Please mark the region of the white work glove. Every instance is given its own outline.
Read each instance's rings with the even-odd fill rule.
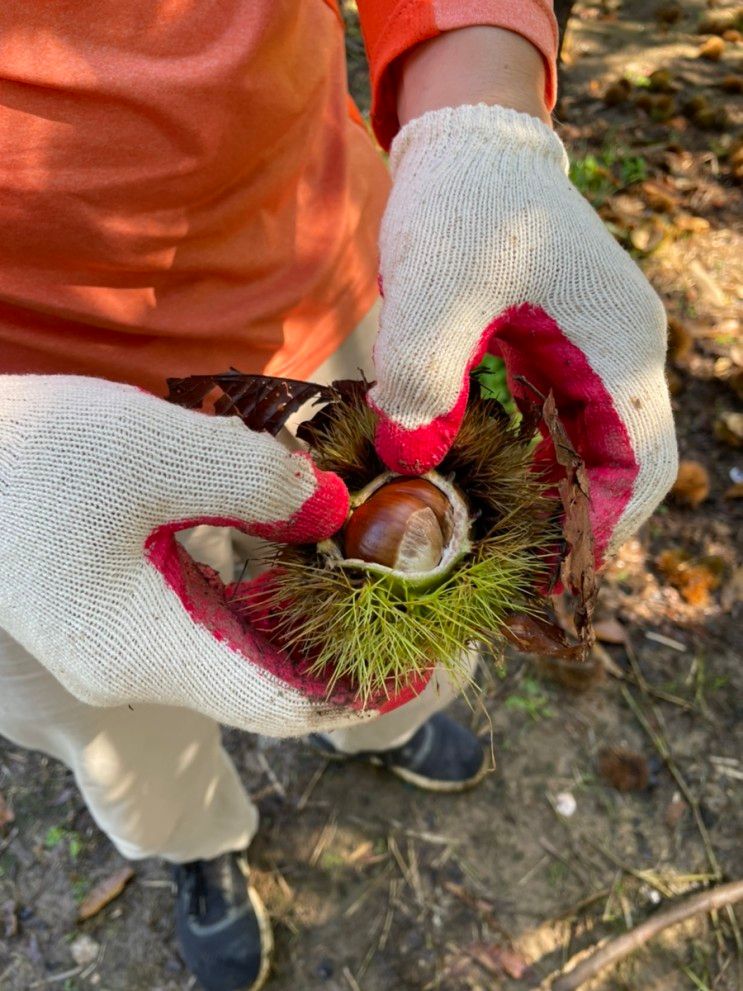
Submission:
[[[237,418],[218,418],[178,408],[132,387],[79,376],[0,376],[0,624],[80,700],[96,706],[157,703],[189,707],[233,726],[278,737],[341,726],[376,715],[372,708],[362,712],[352,695],[326,697],[325,685],[302,676],[300,667],[256,632],[229,606],[219,581],[209,581],[175,540],[176,531],[202,523],[235,526],[250,534],[285,542],[309,542],[329,536],[341,527],[348,510],[348,493],[338,476],[317,470],[306,454],[291,454],[270,435],[251,432]]]
[[[504,358],[510,390],[517,397],[536,398],[524,380],[545,396],[552,389],[566,432],[587,464],[598,561],[628,537],[652,511],[676,477],[677,452],[664,370],[666,323],[662,304],[638,267],[610,236],[598,216],[567,178],[568,160],[559,138],[538,119],[507,109],[481,105],[431,111],[405,125],[394,141],[390,157],[393,187],[382,225],[380,270],[383,301],[375,358],[377,381],[369,400],[380,416],[376,448],[391,470],[421,473],[440,463],[457,433],[467,403],[469,372],[489,351]]]

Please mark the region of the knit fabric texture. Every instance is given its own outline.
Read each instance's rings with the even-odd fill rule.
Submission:
[[[648,516],[676,478],[677,452],[669,398],[665,381],[666,321],[662,303],[636,264],[611,237],[596,213],[568,179],[568,158],[560,139],[539,120],[509,109],[480,105],[431,111],[407,124],[393,141],[390,163],[394,183],[380,234],[380,282],[384,297],[375,352],[377,380],[369,399],[382,418],[377,440],[381,455],[396,471],[423,472],[440,461],[456,434],[466,403],[469,370],[489,351],[503,355],[514,393],[524,393],[524,378],[544,392],[552,389],[572,440],[587,463],[600,554],[614,550]]]
[[[350,699],[327,698],[323,686],[297,677],[290,659],[272,647],[225,607],[222,588],[215,595],[209,581],[174,540],[176,530],[202,522],[223,523],[286,541],[318,540],[336,531],[347,516],[348,495],[338,476],[318,471],[304,454],[292,454],[271,436],[248,431],[239,420],[211,417],[170,405],[135,388],[91,378],[29,375],[0,377],[0,626],[37,658],[79,700],[97,706],[149,703],[186,706],[230,725],[275,736],[297,735],[313,729],[330,729],[373,717],[375,711],[356,712]]]

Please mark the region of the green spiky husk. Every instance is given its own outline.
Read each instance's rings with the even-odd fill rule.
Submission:
[[[282,549],[276,579],[267,594],[276,619],[275,629],[283,646],[312,659],[312,673],[327,677],[330,690],[339,679],[350,679],[363,700],[399,692],[408,682],[441,664],[457,682],[467,678],[466,652],[476,641],[495,645],[507,613],[538,610],[541,599],[535,590],[547,577],[545,549],[558,540],[554,502],[545,496],[545,486],[532,469],[533,443],[519,433],[518,427],[498,403],[477,398],[471,401],[454,445],[437,472],[451,479],[464,493],[471,508],[471,548],[434,587],[423,587],[328,560],[315,546]],[[320,468],[338,473],[353,493],[386,470],[374,448],[375,415],[362,400],[327,407],[310,436],[313,456]]]

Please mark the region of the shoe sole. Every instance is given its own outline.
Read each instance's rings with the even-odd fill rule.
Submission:
[[[368,758],[369,763],[387,770],[404,781],[421,789],[442,794],[446,793],[455,794],[470,790],[480,783],[491,768],[484,757],[480,768],[475,775],[462,781],[437,780],[418,774],[405,768],[385,764],[379,758]]]
[[[314,752],[321,755],[330,761],[337,763],[347,762],[354,759],[388,771],[406,782],[424,790],[439,793],[460,793],[468,790],[478,785],[490,771],[495,769],[495,765],[489,764],[484,754],[481,766],[475,775],[462,781],[436,780],[401,767],[387,764],[379,757],[327,751],[310,742],[309,745]]]

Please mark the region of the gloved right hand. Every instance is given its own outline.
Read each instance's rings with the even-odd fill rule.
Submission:
[[[342,726],[377,715],[382,709],[361,711],[351,695],[327,697],[325,685],[301,676],[293,663],[232,611],[175,539],[178,530],[204,523],[237,527],[250,534],[282,542],[308,542],[325,538],[340,528],[348,512],[348,493],[338,476],[318,470],[304,453],[291,453],[271,436],[250,431],[237,419],[216,418],[176,407],[134,388],[82,376],[0,376],[0,624],[80,700],[99,707],[150,702],[188,707],[249,731],[286,736]]]

